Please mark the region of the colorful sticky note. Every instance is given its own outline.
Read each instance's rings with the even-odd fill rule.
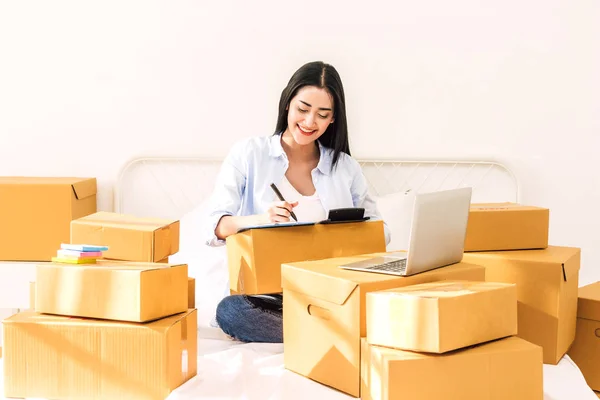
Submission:
[[[84,252],[93,251],[107,251],[109,248],[106,246],[91,245],[85,244],[61,244],[61,249],[67,250],[80,251],[86,251]]]
[[[52,257],[52,262],[60,263],[77,264],[95,264],[97,259],[93,258],[74,258],[56,257]]]

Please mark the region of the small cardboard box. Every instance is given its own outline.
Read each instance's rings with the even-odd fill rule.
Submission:
[[[164,399],[176,388],[197,374],[197,310],[189,310],[184,313],[144,324],[73,318],[38,314],[33,312],[19,313],[3,321],[5,338],[4,355],[4,396],[18,398],[64,398],[81,400],[88,399]]]
[[[549,246],[547,249],[474,253],[465,253],[463,261],[486,266],[486,281],[513,283],[517,284],[518,314],[518,336],[543,347],[544,353],[544,363],[556,365],[565,354],[575,338],[578,288],[580,264],[580,248]]]
[[[232,293],[249,294],[281,293],[282,289],[281,282],[281,264],[291,262],[325,259],[386,251],[383,221],[369,221],[367,222],[332,224],[320,224],[305,226],[253,229],[229,236],[226,240],[230,280],[230,289]]]
[[[361,370],[362,400],[388,400],[399,399],[422,400],[440,399],[449,400],[543,400],[543,376],[542,349],[538,346],[514,336],[443,354],[417,353],[370,345],[362,338],[362,366]]]
[[[143,218],[129,215],[106,212],[98,212],[71,222],[71,232],[70,239],[71,243],[109,246],[108,250],[103,253],[104,258],[117,260],[147,262],[165,262],[161,260],[179,251],[179,241],[180,225],[179,221],[151,218]]]
[[[37,266],[35,310],[40,313],[135,322],[146,322],[186,311],[188,307],[188,269],[186,264],[172,264],[120,262],[107,260],[98,260],[97,264],[69,265],[52,263]]]
[[[549,223],[549,210],[545,208],[528,206],[512,203],[482,203],[471,205],[465,242],[465,251],[485,251],[531,249],[542,249],[548,247]]]
[[[484,282],[453,281],[427,283],[367,293],[366,299],[367,337],[369,344],[421,352],[442,353],[517,334],[517,293],[515,284]]]
[[[188,277],[188,308],[196,308],[195,303],[195,280],[194,278]]]
[[[360,338],[367,335],[366,316],[366,294],[370,292],[422,283],[446,280],[462,280],[485,281],[485,270],[482,266],[460,263],[407,277],[340,269],[339,265],[366,259],[370,257],[385,254],[377,254],[284,264],[282,267],[284,327],[284,363],[286,368],[321,383],[335,388],[356,397],[360,397]]]
[[[96,212],[96,195],[97,187],[95,178],[59,178],[27,177],[0,177],[0,260],[13,261],[50,261],[60,247],[60,243],[69,243],[70,221]]]
[[[588,385],[594,390],[600,391],[600,281],[592,284],[579,288],[576,334],[575,340],[568,353],[572,359],[579,368],[584,376]]]

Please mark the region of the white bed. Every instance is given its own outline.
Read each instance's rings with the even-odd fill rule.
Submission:
[[[224,248],[209,248],[200,244],[198,228],[203,215],[205,201],[212,190],[222,160],[195,158],[144,158],[131,161],[122,169],[115,192],[115,211],[145,216],[177,218],[181,219],[181,250],[170,260],[188,262],[191,276],[196,278],[196,295],[199,318],[199,342],[198,375],[172,393],[169,399],[185,400],[194,398],[211,399],[320,399],[324,400],[347,399],[351,397],[286,370],[283,366],[283,344],[244,344],[230,340],[218,329],[209,326],[216,305],[228,287]],[[467,186],[473,186],[473,202],[520,202],[520,190],[518,178],[507,168],[498,162],[475,160],[444,160],[438,161],[416,160],[361,160],[361,164],[380,209],[391,229],[393,238],[390,248],[399,248],[407,241],[406,222],[410,211],[405,200],[413,193],[418,192]],[[587,385],[580,371],[569,357],[565,356],[557,366],[544,365],[544,400],[593,400],[598,398]]]
[[[200,243],[198,227],[203,215],[205,200],[212,190],[221,161],[213,159],[187,158],[183,159],[163,158],[145,158],[132,161],[122,169],[115,189],[115,211],[142,216],[177,218],[181,220],[181,239],[180,252],[171,257],[171,261],[188,262],[190,275],[196,278],[196,296],[199,319],[198,375],[170,394],[169,399],[187,400],[192,399],[249,399],[272,400],[316,399],[323,400],[350,399],[353,398],[286,370],[283,366],[283,344],[245,344],[230,340],[220,330],[209,326],[216,304],[226,293],[228,287],[224,248],[208,248]],[[514,174],[500,163],[485,161],[363,160],[361,164],[382,212],[392,231],[392,247],[400,247],[408,239],[403,229],[410,208],[402,206],[412,193],[463,186],[473,186],[473,202],[520,201],[519,183]],[[588,386],[576,365],[566,355],[557,366],[544,365],[544,400],[593,400],[598,399]]]

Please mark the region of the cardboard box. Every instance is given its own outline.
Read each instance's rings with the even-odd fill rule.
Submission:
[[[281,282],[281,263],[323,259],[386,251],[383,221],[370,221],[368,222],[333,224],[320,224],[305,226],[253,229],[229,236],[226,240],[231,291],[242,294],[280,293],[282,289]]]
[[[184,313],[145,324],[118,322],[44,315],[31,312],[17,314],[2,322],[5,334],[4,357],[4,395],[8,397],[27,398],[112,399],[165,399],[171,391],[197,374],[197,310],[189,310]]]
[[[42,313],[123,321],[140,322],[154,320],[186,311],[188,307],[188,269],[186,264],[172,264],[120,262],[99,259],[97,264],[74,265],[56,264],[37,265],[35,311]]]
[[[517,334],[517,296],[516,285],[504,283],[457,281],[427,283],[373,292],[366,294],[367,340],[369,344],[422,352],[442,353]]]
[[[465,251],[485,251],[531,249],[542,249],[548,247],[549,223],[549,210],[545,208],[528,206],[512,203],[480,203],[471,205],[465,242]]]
[[[69,243],[71,220],[96,212],[96,193],[97,187],[95,178],[54,178],[20,177],[0,177],[0,260],[13,261],[50,261],[60,247],[60,243]]]
[[[179,251],[179,241],[180,225],[179,221],[151,218],[142,218],[129,215],[106,212],[98,212],[71,222],[71,229],[70,242],[77,244],[107,245],[110,249],[102,254],[104,258],[117,260],[147,262],[158,262]]]
[[[399,399],[422,400],[440,399],[451,400],[543,400],[543,376],[542,349],[538,346],[516,337],[511,337],[440,355],[404,351],[370,345],[362,338],[362,367],[361,372],[362,400],[388,400]]]
[[[600,281],[592,284],[579,288],[576,333],[576,337],[568,353],[572,359],[579,368],[584,376],[588,385],[594,390],[600,390],[600,285]]]
[[[486,266],[486,281],[513,283],[517,284],[518,312],[518,336],[544,348],[544,364],[557,364],[571,345],[575,337],[577,306],[577,299],[580,264],[580,248],[549,246],[548,249],[475,253],[465,253],[463,261]]]
[[[485,281],[485,269],[480,266],[461,263],[407,277],[340,269],[338,265],[367,259],[369,255],[337,258],[308,262],[291,263],[282,265],[284,327],[284,363],[286,368],[321,383],[335,388],[356,397],[360,397],[360,338],[367,336],[365,296],[368,292],[443,280],[464,280]]]
[[[195,303],[195,280],[194,278],[188,277],[188,308],[196,308]]]

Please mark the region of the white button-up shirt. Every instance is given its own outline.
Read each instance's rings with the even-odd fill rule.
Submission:
[[[273,135],[265,137],[254,137],[240,141],[234,145],[222,164],[209,205],[208,223],[205,227],[205,243],[210,246],[219,246],[226,243],[216,237],[215,229],[220,219],[226,215],[245,216],[265,213],[270,205],[278,200],[270,185],[281,182],[289,166],[288,158],[281,144],[281,135]],[[323,147],[319,142],[320,157],[317,167],[312,170],[312,180],[325,211],[338,208],[361,207],[365,209],[365,215],[372,220],[381,220],[381,215],[374,200],[368,191],[368,184],[359,164],[355,159],[344,153],[340,153],[336,167],[332,170],[333,150]],[[390,230],[384,222],[386,244],[390,242]]]

